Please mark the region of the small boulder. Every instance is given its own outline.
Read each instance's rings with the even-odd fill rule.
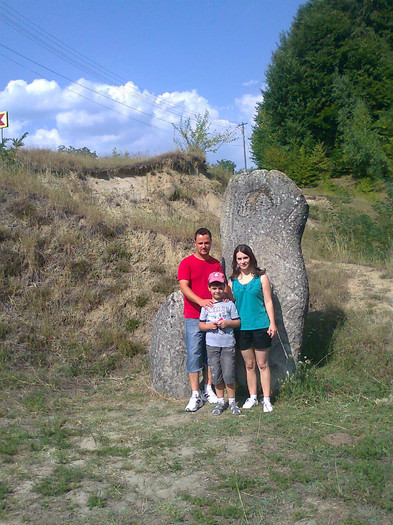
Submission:
[[[177,291],[168,296],[166,300],[159,309],[154,322],[151,341],[150,356],[150,365],[153,387],[158,391],[172,396],[176,398],[187,398],[190,394],[190,389],[188,377],[186,370],[185,324],[183,312],[183,296],[181,292]]]

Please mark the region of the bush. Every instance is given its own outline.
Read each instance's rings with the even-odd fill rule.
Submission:
[[[29,133],[25,132],[19,139],[15,138],[7,138],[3,139],[0,143],[0,161],[2,161],[9,166],[14,166],[18,164],[17,159],[17,155],[18,149],[24,145],[23,141]],[[10,147],[8,144],[10,141],[12,144]]]
[[[316,365],[315,367],[307,357],[303,361],[299,361],[295,372],[288,376],[282,381],[278,395],[280,399],[283,399],[293,401],[315,402],[326,396],[326,386],[321,380]]]
[[[331,172],[332,166],[326,154],[326,150],[322,144],[317,144],[313,149],[309,149],[303,146],[300,147],[294,146],[290,149],[274,145],[267,147],[264,153],[265,163],[265,168],[271,170],[275,169],[281,171],[287,175],[297,184],[303,187],[312,186],[316,184],[318,180],[322,179]]]
[[[79,148],[75,148],[71,146],[67,147],[63,145],[62,145],[58,147],[58,151],[61,153],[68,153],[74,155],[80,155],[84,157],[97,158],[97,154],[95,151],[91,151],[86,147]]]
[[[386,213],[388,206],[379,205],[377,208],[378,213],[377,217],[373,218],[369,215],[362,212],[357,212],[342,209],[330,214],[328,219],[329,229],[328,238],[334,243],[341,243],[346,245],[347,250],[351,252],[358,262],[360,256],[365,261],[372,263],[385,261],[391,256],[391,245],[393,237],[393,215]]]

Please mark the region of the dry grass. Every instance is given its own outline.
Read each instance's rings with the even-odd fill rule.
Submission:
[[[190,174],[199,172],[206,173],[205,157],[201,155],[176,151],[150,157],[140,155],[128,156],[93,157],[44,149],[19,149],[17,155],[18,159],[28,171],[42,173],[51,173],[58,176],[73,173],[100,177],[123,176],[140,176],[155,170],[161,170],[168,168]]]
[[[107,375],[115,368],[127,368],[133,355],[146,352],[150,341],[150,327],[156,312],[164,299],[176,286],[176,271],[180,259],[191,251],[194,230],[207,220],[205,213],[195,205],[184,214],[181,202],[169,202],[159,194],[146,198],[136,210],[131,204],[129,213],[121,213],[101,203],[84,178],[75,173],[60,178],[53,170],[12,169],[2,166],[0,173],[0,199],[3,205],[0,220],[0,297],[3,307],[0,313],[0,358],[8,381],[12,382],[15,370],[26,375],[36,368],[38,376],[56,374],[67,379],[83,374]],[[209,225],[214,232],[218,232],[218,219],[212,215]],[[130,320],[136,320],[138,327],[129,331]],[[57,160],[69,154],[55,154]],[[170,155],[160,161],[169,162]],[[181,175],[186,185],[187,175]]]

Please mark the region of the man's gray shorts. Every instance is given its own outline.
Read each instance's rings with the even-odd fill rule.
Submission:
[[[209,363],[211,369],[212,379],[214,385],[220,384],[223,380],[225,384],[230,384],[235,383],[235,347],[219,347],[206,345]]]

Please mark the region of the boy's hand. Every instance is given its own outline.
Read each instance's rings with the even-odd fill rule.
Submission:
[[[229,324],[229,320],[225,320],[221,318],[220,319],[216,321],[217,326],[221,328],[222,329],[227,328]]]
[[[217,330],[217,324],[215,322],[211,322],[206,324],[206,328],[209,330]]]

